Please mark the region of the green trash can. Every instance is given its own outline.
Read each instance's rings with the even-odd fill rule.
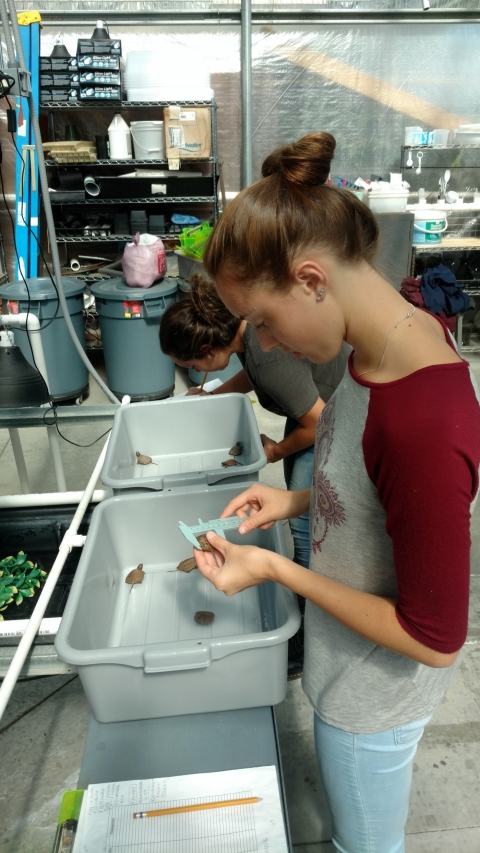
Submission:
[[[55,289],[49,277],[27,279],[30,301],[24,281],[18,281],[1,286],[1,295],[7,311],[12,314],[30,312],[38,317],[42,327],[40,332],[52,399],[57,402],[68,400],[79,399],[88,394],[88,372],[74,345],[67,328]],[[64,277],[62,281],[70,316],[79,340],[85,347],[85,330],[83,314],[85,283],[77,279]],[[15,330],[15,341],[29,363],[33,365],[32,351],[25,331]]]
[[[159,339],[159,327],[161,318],[169,305],[177,300],[177,280],[166,278],[149,288],[132,288],[127,285],[124,278],[93,283],[89,289],[95,298],[96,308],[99,315],[108,385],[115,395],[121,399],[124,395],[129,395],[133,402],[161,399],[170,396],[173,391],[175,382],[175,366],[171,359],[161,351]]]

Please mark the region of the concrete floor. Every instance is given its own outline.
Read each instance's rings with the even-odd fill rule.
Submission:
[[[25,680],[18,683],[0,726],[0,853],[50,853],[61,796],[65,790],[76,787],[90,713],[77,676],[61,675]],[[428,726],[419,747],[415,763],[406,846],[407,853],[477,853],[480,849],[480,785],[478,771],[480,758],[480,503],[474,514],[472,561],[472,591],[469,635],[454,683]],[[293,842],[296,853],[333,853],[329,838],[329,822],[314,754],[312,711],[303,694],[300,681],[289,682],[287,699],[276,709]],[[44,492],[56,490],[44,429],[21,431],[32,490]],[[82,450],[61,442],[68,489],[84,488],[103,443]],[[17,494],[20,489],[8,435],[0,430],[1,494]],[[261,431],[278,440],[282,435],[283,422],[256,404],[254,408]],[[95,425],[64,429],[69,438],[86,444],[104,430]],[[262,480],[273,485],[284,486],[281,462],[263,469]],[[104,402],[104,395],[94,386],[88,404]],[[176,393],[185,388],[185,374],[178,372]],[[480,358],[473,365],[478,381],[480,377]]]

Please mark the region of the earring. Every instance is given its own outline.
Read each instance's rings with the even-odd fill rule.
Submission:
[[[321,288],[318,295],[317,294],[316,301],[318,302],[323,300],[325,292],[325,288]]]

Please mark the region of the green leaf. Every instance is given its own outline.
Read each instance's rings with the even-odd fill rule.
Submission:
[[[29,579],[37,577],[40,575],[40,570],[36,569],[32,569],[34,570],[27,575],[27,579]]]
[[[40,575],[42,578],[47,576],[47,572],[46,572],[42,570],[40,570]]]
[[[23,597],[21,593],[19,592],[15,597],[15,601],[17,605],[17,606],[22,603],[23,599]]]

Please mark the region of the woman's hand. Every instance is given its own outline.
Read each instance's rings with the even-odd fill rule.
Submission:
[[[235,514],[239,517],[244,517],[245,521],[239,526],[239,533],[244,534],[258,528],[263,529],[270,529],[276,521],[296,517],[306,512],[309,506],[310,490],[292,492],[272,488],[259,484],[255,484],[232,500],[222,512],[221,519]]]
[[[264,434],[260,435],[262,443],[267,459],[267,463],[273,463],[278,461],[283,458],[283,455],[279,449],[279,443],[271,439]]]
[[[254,546],[239,546],[228,542],[222,537],[210,530],[206,535],[208,540],[215,550],[211,552],[194,549],[194,555],[198,569],[219,591],[224,592],[227,596],[231,596],[243,590],[261,583],[268,579],[269,565],[271,552]]]
[[[200,389],[200,387],[191,387],[187,392],[187,396],[191,396],[198,395],[207,396],[208,392],[205,391]]]

